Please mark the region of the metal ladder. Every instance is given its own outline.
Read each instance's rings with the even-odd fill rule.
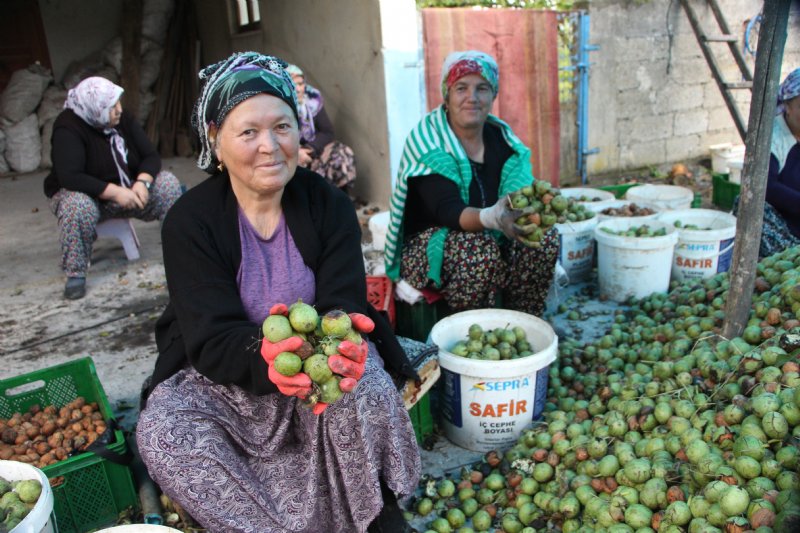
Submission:
[[[746,133],[746,123],[737,106],[733,96],[733,90],[752,90],[753,76],[738,46],[738,37],[731,34],[729,28],[716,0],[704,0],[713,13],[721,33],[717,34],[706,33],[703,29],[695,11],[691,4],[691,0],[679,0],[686,12],[701,49],[740,135],[744,141]],[[726,43],[742,75],[744,81],[736,82],[728,82],[723,79],[719,66],[709,43],[722,42]]]

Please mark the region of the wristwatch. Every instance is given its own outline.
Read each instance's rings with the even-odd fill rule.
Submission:
[[[152,182],[140,179],[138,179],[135,181],[143,183],[149,192],[152,186]]]

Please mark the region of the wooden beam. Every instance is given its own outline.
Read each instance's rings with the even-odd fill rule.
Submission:
[[[142,0],[123,0],[122,11],[122,27],[121,31],[122,51],[121,85],[125,90],[122,99],[123,107],[138,120],[140,103],[140,78],[141,56],[141,44],[143,9]]]
[[[783,53],[786,40],[789,9],[791,0],[765,0],[757,50],[748,128],[745,140],[746,152],[743,170],[734,250],[730,275],[730,286],[726,302],[722,335],[728,339],[741,335],[747,323],[751,306],[761,237],[773,122]]]

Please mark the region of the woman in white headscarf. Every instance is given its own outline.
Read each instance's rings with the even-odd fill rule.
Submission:
[[[181,193],[180,185],[174,174],[162,170],[160,157],[135,119],[123,112],[120,99],[124,89],[102,77],[89,77],[70,90],[62,112],[55,121],[52,138],[52,171],[44,180],[44,191],[49,200],[51,209],[58,219],[62,252],[61,266],[67,277],[64,293],[66,299],[79,299],[85,295],[86,279],[98,222],[110,218],[138,218],[146,221],[161,220]]]

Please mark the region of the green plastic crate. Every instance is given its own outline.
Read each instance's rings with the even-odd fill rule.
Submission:
[[[443,298],[431,304],[422,301],[412,305],[402,301],[398,300],[395,306],[396,320],[396,334],[402,336],[421,342],[426,342],[431,329],[440,320],[452,313]]]
[[[430,390],[408,411],[412,422],[416,439],[418,444],[422,444],[426,438],[434,432],[434,427],[430,405]]]
[[[127,466],[114,463],[92,452],[83,452],[41,469],[50,480],[54,498],[54,509],[59,533],[79,533],[115,524],[120,512],[129,507],[138,509],[139,503],[131,472]],[[62,407],[79,396],[85,397],[87,403],[96,402],[106,421],[114,418],[108,400],[96,373],[92,358],[86,357],[70,362],[0,381],[0,418],[8,418],[15,412],[25,412],[33,405]],[[123,455],[127,448],[123,431],[115,429],[112,444],[107,445],[107,450]]]
[[[609,185],[597,187],[598,189],[613,193],[617,199],[623,198],[628,189],[642,184],[638,183],[633,183],[628,183],[612,185]]]
[[[723,210],[730,211],[733,207],[734,200],[740,193],[740,184],[732,183],[728,180],[728,174],[712,174],[712,203],[719,208]]]

